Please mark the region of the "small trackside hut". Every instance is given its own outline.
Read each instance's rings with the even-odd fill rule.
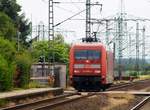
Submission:
[[[105,90],[109,85],[113,83],[114,76],[113,75],[113,53],[109,51],[106,51],[106,49],[102,43],[96,42],[90,43],[86,43],[82,42],[84,43],[73,44],[70,50],[70,57],[69,61],[70,65],[69,64],[70,75],[69,73],[71,83],[74,88],[80,91],[83,90]]]

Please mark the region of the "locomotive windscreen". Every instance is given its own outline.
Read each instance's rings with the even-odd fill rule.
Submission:
[[[84,60],[88,59],[91,60],[95,60],[100,59],[100,51],[94,50],[76,50],[75,53],[75,59],[78,60]]]

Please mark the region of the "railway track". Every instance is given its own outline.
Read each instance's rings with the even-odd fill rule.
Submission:
[[[150,80],[142,80],[133,82],[126,83],[116,84],[111,86],[111,87],[107,89],[107,91],[116,90],[126,87],[128,87],[132,85],[143,83],[149,81],[150,81]]]
[[[54,98],[46,99],[34,102],[23,104],[18,105],[11,107],[4,108],[0,109],[1,110],[48,110],[58,106],[60,106],[67,103],[75,101],[81,99],[95,95],[97,94],[93,92],[94,93],[87,93],[86,95],[80,94],[82,93],[77,93],[66,95],[64,95],[58,96]]]
[[[142,108],[146,103],[150,101],[150,96],[149,96],[145,98],[139,103],[129,110],[140,110],[140,108]]]
[[[90,93],[89,91],[90,94],[83,96],[78,97],[70,99],[67,99],[56,103],[50,104],[46,106],[40,107],[33,110],[48,110],[58,106],[60,106],[64,104],[72,102],[83,98],[89,97],[95,95],[100,95],[101,93],[102,92],[98,92]],[[114,90],[119,89],[125,87],[129,87],[127,86],[133,85],[139,83],[145,82],[146,81],[150,81],[148,80],[144,80],[140,81],[132,82],[129,83],[121,84],[113,86],[109,89],[107,90]]]
[[[68,94],[57,96],[53,98],[49,98],[45,99],[32,102],[23,104],[19,104],[11,107],[1,108],[0,110],[33,110],[38,107],[41,106],[45,106],[50,103],[54,103],[58,101],[59,100],[66,99],[64,98],[76,95],[81,95],[78,93],[71,93],[73,94]]]
[[[49,110],[54,108],[58,106],[60,106],[71,102],[82,99],[89,97],[90,97],[97,94],[98,93],[89,93],[86,95],[81,95],[77,97],[74,97],[63,100],[59,101],[55,103],[50,104],[46,106],[43,106],[38,108],[32,109],[35,110]]]
[[[98,95],[102,93],[100,92],[86,92],[86,95],[81,94],[83,93],[76,92],[74,93],[69,94],[53,97],[55,98],[50,98],[37,101],[29,103],[22,104],[11,107],[4,108],[0,109],[1,110],[48,110],[58,106],[60,106],[67,103],[75,101],[81,99],[89,97],[94,95]],[[142,80],[144,81],[139,81],[128,83],[115,85],[114,87],[114,84],[111,88],[107,89],[108,91],[113,90],[117,90],[121,88],[127,87],[131,85],[133,85],[137,83],[141,83],[146,81],[148,80]],[[133,110],[138,110],[136,109],[130,109]],[[149,96],[148,100],[150,98]]]

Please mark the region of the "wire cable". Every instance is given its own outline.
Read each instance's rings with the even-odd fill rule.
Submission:
[[[74,17],[75,17],[79,15],[85,11],[87,10],[85,9],[77,13],[66,19],[60,22],[53,26],[55,27],[62,24],[63,23],[73,18]]]
[[[72,11],[61,7],[59,6],[54,6],[65,11],[73,14],[76,13]]]

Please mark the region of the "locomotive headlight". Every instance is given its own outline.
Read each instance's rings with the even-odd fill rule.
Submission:
[[[102,74],[102,80],[106,79],[105,78],[104,74],[103,76]]]
[[[96,73],[100,73],[102,71],[98,70],[93,71]]]
[[[80,71],[78,70],[74,70],[74,73],[80,73]]]
[[[87,60],[86,59],[86,63],[89,63],[91,61]]]

